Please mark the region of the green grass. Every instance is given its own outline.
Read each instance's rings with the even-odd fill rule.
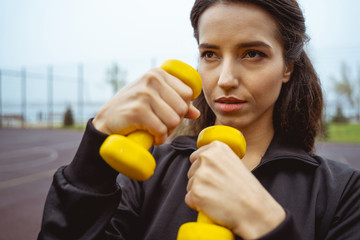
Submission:
[[[360,144],[360,123],[329,123],[328,126],[328,135],[327,139],[317,139],[320,141],[332,142],[343,143],[353,143]],[[78,130],[82,131],[85,130],[86,124],[76,124],[75,126],[69,127],[68,127],[59,126],[55,128],[73,130]]]
[[[344,143],[360,143],[360,123],[352,124],[354,123],[342,123],[344,124],[336,123],[330,123],[328,126],[328,137],[325,141]]]
[[[86,124],[76,124],[72,126],[64,127],[63,125],[55,127],[56,128],[63,130],[77,130],[81,131],[85,130],[86,126]]]

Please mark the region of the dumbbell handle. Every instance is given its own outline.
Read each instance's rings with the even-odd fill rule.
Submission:
[[[207,215],[200,211],[199,210],[197,218],[197,222],[205,223],[214,224],[215,224]]]

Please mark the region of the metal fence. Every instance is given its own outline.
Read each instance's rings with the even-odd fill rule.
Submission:
[[[10,69],[0,69],[0,127],[27,127],[38,126],[51,128],[62,124],[65,113],[67,109],[71,109],[74,119],[77,124],[83,124],[91,117],[95,115],[96,111],[103,103],[103,101],[92,102],[85,99],[85,85],[88,83],[84,77],[84,65],[79,63],[76,67],[76,72],[69,75],[65,75],[59,70],[60,73],[54,74],[54,66],[49,66],[40,71],[29,70],[25,68],[16,70]]]

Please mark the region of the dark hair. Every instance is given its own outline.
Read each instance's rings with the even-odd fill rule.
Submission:
[[[323,104],[322,92],[320,82],[310,60],[304,50],[304,46],[308,39],[306,33],[305,20],[302,12],[296,0],[196,0],[191,12],[191,21],[194,31],[194,35],[198,42],[198,24],[201,14],[207,9],[216,3],[248,3],[256,5],[268,12],[275,20],[277,24],[281,41],[284,47],[284,59],[286,64],[293,64],[293,71],[290,81],[283,85],[279,96],[275,104],[273,121],[275,133],[280,135],[287,141],[299,145],[307,151],[311,151],[314,146],[315,138],[321,128],[321,124]],[[215,116],[206,102],[203,92],[193,103],[202,113],[201,117],[196,120],[190,120],[184,128],[187,134],[196,135],[204,128],[215,123]]]

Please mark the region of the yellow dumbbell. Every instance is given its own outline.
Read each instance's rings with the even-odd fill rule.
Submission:
[[[100,154],[105,161],[113,168],[117,171],[135,180],[144,181],[151,177],[155,169],[156,165],[155,160],[148,150],[153,143],[154,137],[146,131],[139,130],[134,132],[133,132],[126,136],[118,135],[117,134],[111,135],[106,139],[100,148]],[[181,80],[193,90],[193,100],[201,93],[202,85],[201,78],[198,72],[189,65],[178,60],[171,59],[164,62],[161,66],[162,69]]]
[[[179,229],[178,233],[177,240],[235,240],[233,233],[228,229],[224,227],[214,224],[214,222],[202,212],[199,212],[197,222],[191,222],[183,224]],[[234,128],[227,126],[219,125],[209,127],[201,131],[198,137],[197,146],[199,149],[202,146],[209,144],[214,141],[220,141],[226,144],[241,158],[245,155],[246,149],[246,142],[242,133],[238,130]]]

